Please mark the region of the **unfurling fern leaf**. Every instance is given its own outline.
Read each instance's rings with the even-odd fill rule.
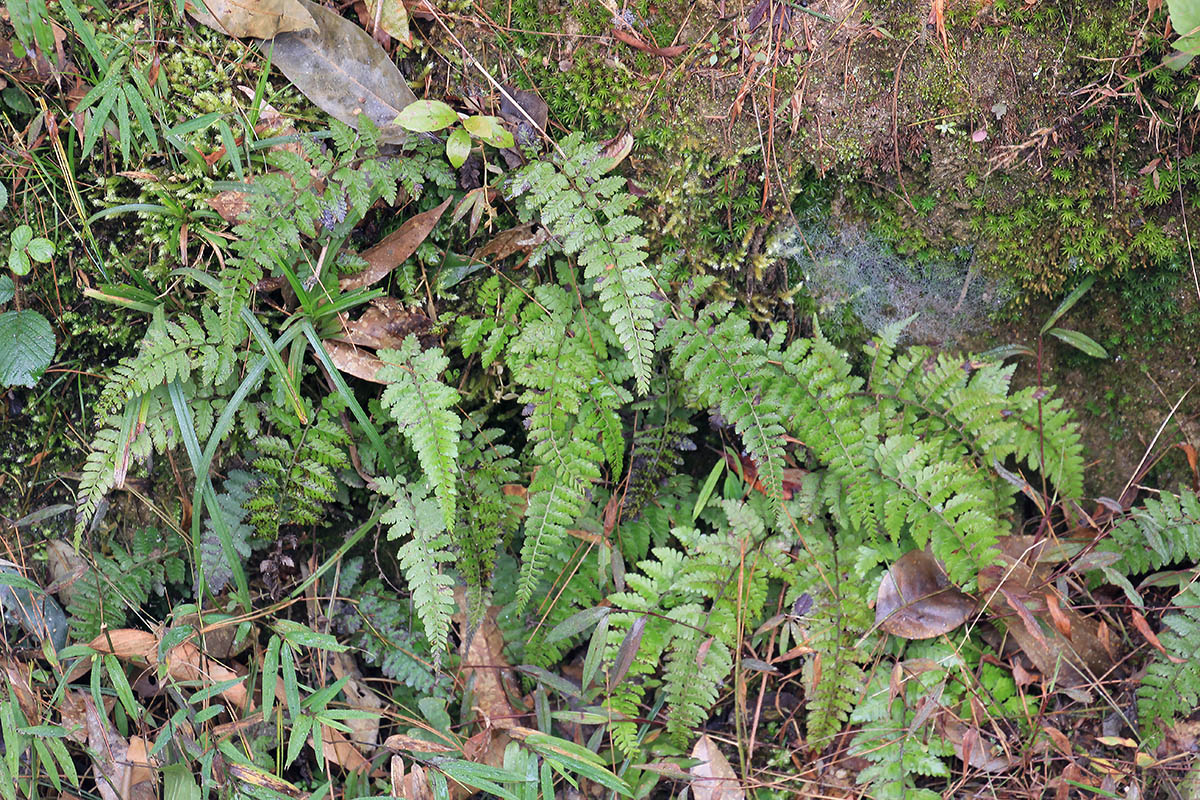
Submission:
[[[525,193],[526,210],[540,213],[540,220],[568,255],[576,255],[586,277],[598,287],[600,304],[633,367],[638,393],[647,393],[655,347],[654,324],[660,303],[654,299],[654,274],[646,261],[646,239],[640,234],[641,220],[627,212],[635,200],[632,194],[622,191],[626,180],[617,175],[603,176],[611,161],[599,157],[600,145],[583,143],[581,134],[572,134],[559,144],[564,156],[558,164],[545,161],[535,163],[512,179]]]
[[[412,593],[413,603],[433,649],[435,664],[439,663],[448,643],[450,620],[454,610],[453,579],[443,572],[442,565],[454,559],[449,549],[450,539],[438,500],[430,497],[427,483],[423,481],[411,486],[390,478],[379,478],[379,491],[392,498],[394,505],[381,519],[390,526],[389,540],[404,539],[397,555]]]
[[[409,335],[398,350],[383,350],[377,353],[385,365],[378,373],[378,378],[388,384],[382,395],[381,400],[416,453],[420,465],[442,508],[444,526],[449,530],[455,526],[458,472],[458,449],[462,419],[453,409],[460,399],[457,391],[441,382],[441,376],[449,363],[439,347],[421,350],[418,338]]]

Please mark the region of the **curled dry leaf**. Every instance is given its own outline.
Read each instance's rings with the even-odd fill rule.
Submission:
[[[600,152],[600,157],[613,160],[612,164],[604,171],[609,171],[617,166],[628,156],[632,149],[635,141],[631,132],[627,128],[625,131],[604,143]]]
[[[359,114],[364,114],[378,127],[382,141],[397,144],[405,141],[409,133],[393,122],[403,108],[417,99],[405,79],[386,52],[366,31],[332,11],[307,0],[298,0],[316,21],[316,30],[281,34],[273,39],[273,63],[303,94],[324,111],[346,124],[357,129]]]
[[[689,769],[692,780],[692,793],[695,800],[745,800],[746,794],[729,762],[709,736],[704,733],[696,743],[691,752],[691,757],[701,762]]]
[[[432,231],[453,198],[448,198],[435,208],[416,215],[405,221],[401,227],[361,254],[369,265],[359,273],[341,278],[339,284],[343,292],[372,285],[383,278],[411,256]]]
[[[393,734],[386,739],[383,746],[394,752],[425,752],[444,753],[457,752],[454,747],[417,738],[403,734]]]
[[[499,233],[472,255],[477,260],[486,260],[499,261],[516,253],[530,254],[535,247],[547,241],[549,235],[547,231],[531,222],[518,225]]]
[[[878,591],[876,606],[876,624],[887,633],[906,639],[924,639],[947,633],[965,622],[975,610],[976,602],[952,585],[938,560],[924,550],[914,550],[903,555],[892,566],[884,577]]]
[[[297,31],[314,31],[318,28],[312,16],[298,0],[186,0],[185,9],[195,20],[212,29],[230,36],[240,38],[251,37],[269,40],[279,34]]]
[[[688,50],[688,45],[677,45],[666,47],[658,47],[645,42],[632,32],[621,28],[613,28],[613,36],[622,42],[643,52],[656,56],[671,58],[682,54]]]

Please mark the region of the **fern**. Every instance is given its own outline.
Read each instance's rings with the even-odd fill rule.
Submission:
[[[393,506],[381,519],[390,526],[388,539],[404,539],[397,555],[412,593],[413,603],[432,648],[436,667],[448,645],[450,620],[454,612],[453,579],[443,572],[442,565],[454,559],[450,549],[450,539],[440,503],[429,495],[428,484],[424,481],[410,486],[390,478],[380,478],[377,482],[380,492],[392,498]]]
[[[385,365],[379,372],[378,379],[388,384],[380,399],[416,453],[421,467],[441,506],[444,524],[447,529],[453,529],[457,517],[456,505],[458,490],[458,449],[462,419],[452,410],[461,398],[457,391],[441,382],[440,378],[449,363],[439,347],[422,351],[417,337],[409,336],[403,341],[400,350],[381,350],[378,355]]]
[[[769,379],[778,375],[768,365],[769,354],[765,343],[754,337],[745,318],[731,313],[731,304],[725,303],[713,304],[696,313],[684,302],[678,316],[664,325],[660,337],[660,344],[671,349],[671,364],[679,373],[687,392],[696,398],[701,406],[716,409],[724,420],[741,438],[745,448],[758,464],[758,474],[768,497],[777,503],[782,502],[784,428],[781,408],[769,395]]]
[[[1162,740],[1161,725],[1192,713],[1200,703],[1200,661],[1195,657],[1200,640],[1200,579],[1194,573],[1172,601],[1173,609],[1163,616],[1165,628],[1159,638],[1167,654],[1157,656],[1149,665],[1137,691],[1139,720],[1143,735],[1151,745]],[[1129,575],[1141,574],[1182,563],[1194,564],[1200,560],[1200,497],[1193,491],[1182,488],[1178,494],[1163,492],[1156,498],[1148,498],[1115,526],[1097,548],[1119,557],[1110,570]]]
[[[178,583],[184,579],[184,564],[170,544],[154,528],[145,528],[136,532],[132,538],[129,551],[117,546],[109,556],[94,554],[92,568],[73,584],[71,599],[67,609],[72,633],[78,640],[91,641],[103,628],[114,629],[125,627],[130,613],[135,613],[149,601],[152,592],[162,592],[164,583]]]
[[[916,706],[921,703],[937,702],[946,678],[948,665],[959,661],[957,655],[939,652],[940,658],[914,659],[911,663],[923,670],[914,676],[901,664],[901,673],[905,678],[897,698],[892,687],[893,671],[890,665],[882,664],[874,670],[862,700],[853,711],[852,721],[861,726],[851,745],[851,752],[871,762],[856,778],[858,783],[868,785],[872,797],[882,800],[936,800],[943,796],[939,792],[917,787],[914,781],[920,777],[948,777],[951,771],[943,759],[954,754],[953,747],[939,736],[930,736],[925,729],[929,722],[914,730]],[[949,708],[934,713],[949,714]]]
[[[275,405],[266,411],[274,433],[257,437],[253,444],[259,455],[253,460],[254,482],[252,495],[243,506],[250,513],[249,522],[261,537],[275,539],[281,525],[317,524],[323,516],[323,506],[335,499],[338,485],[336,471],[350,466],[345,451],[347,437],[336,417],[342,406],[338,396],[330,395],[316,415],[309,414],[311,422],[302,425],[291,412]]]
[[[585,389],[600,379],[598,359],[587,341],[572,328],[573,322],[567,295],[556,287],[539,287],[535,296],[542,307],[529,310],[522,332],[509,349],[508,362],[516,379],[526,388],[519,399],[526,404],[529,451],[538,469],[530,483],[517,600],[519,609],[525,607],[546,564],[547,554],[564,538],[566,529],[576,521],[584,506],[590,482],[599,479],[602,457],[595,431],[588,428],[583,411],[589,397]]]
[[[251,553],[250,540],[254,532],[246,521],[248,503],[253,497],[253,475],[242,470],[233,470],[224,482],[223,491],[216,496],[220,512],[227,525],[233,549],[244,559],[248,559]],[[206,520],[204,533],[200,543],[199,556],[207,588],[215,594],[222,591],[233,578],[233,571],[211,518]]]
[[[655,348],[654,325],[659,304],[654,298],[655,276],[646,260],[646,239],[640,234],[641,220],[627,212],[635,200],[632,194],[622,191],[626,181],[618,175],[602,176],[612,163],[599,157],[600,145],[583,143],[581,134],[573,134],[559,143],[563,157],[556,163],[537,161],[511,180],[524,199],[526,220],[536,211],[543,226],[554,236],[564,253],[576,256],[586,278],[598,288],[600,303],[633,368],[638,393],[647,393]]]

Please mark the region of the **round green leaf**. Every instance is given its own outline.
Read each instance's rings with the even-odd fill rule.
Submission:
[[[43,263],[48,263],[53,256],[55,251],[54,244],[49,240],[44,238],[38,237],[29,242],[26,251],[33,260]]]
[[[19,276],[26,275],[30,270],[30,262],[23,249],[14,247],[9,251],[8,263],[10,270],[15,274]]]
[[[440,101],[418,100],[404,107],[394,122],[407,130],[417,132],[429,132],[443,129],[455,123],[459,119],[457,114],[449,105]]]
[[[11,245],[13,249],[24,250],[33,237],[33,230],[28,224],[22,224],[12,231],[11,238]]]
[[[454,168],[461,167],[466,160],[470,152],[471,146],[470,136],[466,130],[460,127],[450,133],[446,146],[446,157]]]
[[[30,310],[4,312],[0,317],[0,386],[20,385],[32,387],[51,362],[55,349],[55,338],[51,325],[40,313]]]
[[[498,148],[509,148],[514,146],[514,140],[512,134],[503,127],[499,119],[495,117],[476,115],[464,120],[464,127],[473,135],[491,145]]]

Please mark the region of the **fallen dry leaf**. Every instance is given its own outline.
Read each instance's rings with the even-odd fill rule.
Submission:
[[[688,45],[677,45],[666,47],[657,47],[646,42],[630,31],[615,26],[612,31],[614,37],[626,44],[651,55],[669,58],[683,54],[688,49]]]
[[[334,340],[325,340],[323,344],[335,366],[342,372],[364,380],[376,383],[385,383],[377,378],[379,370],[385,366],[383,362],[369,351],[355,346]]]
[[[317,26],[313,17],[298,0],[186,0],[185,9],[195,20],[212,29],[233,37],[270,39],[279,34],[298,31],[317,31]]]
[[[132,742],[121,736],[111,725],[106,715],[97,710],[90,696],[85,694],[82,699],[84,705],[88,744],[96,773],[96,785],[102,800],[155,800],[157,793],[157,780],[146,755],[147,751],[145,742],[138,737]]]
[[[690,768],[689,772],[692,778],[692,794],[695,800],[745,800],[745,792],[727,759],[708,735],[704,733],[695,744],[690,755],[701,762]]]
[[[386,296],[375,299],[358,319],[345,322],[343,326],[344,334],[339,338],[350,344],[377,350],[399,348],[406,336],[427,334],[433,325],[430,319],[420,310],[406,308],[399,300]]]
[[[531,254],[534,247],[546,242],[550,234],[535,223],[531,222],[518,225],[499,233],[473,254],[473,258],[480,261],[486,260],[499,261],[511,255],[518,253]]]
[[[242,215],[250,211],[250,207],[246,193],[232,190],[225,190],[207,200],[207,204],[227,222],[236,223]]]
[[[378,127],[381,141],[396,144],[406,141],[410,133],[393,122],[401,110],[416,100],[415,95],[389,55],[365,30],[335,12],[307,0],[297,0],[311,14],[316,23],[316,30],[278,34],[273,40],[273,64],[310,100],[323,110],[344,123],[357,129],[359,114],[364,114]]]
[[[635,141],[631,132],[628,129],[604,143],[600,152],[600,157],[614,160],[612,164],[604,171],[609,171],[621,163],[631,152]]]
[[[449,197],[435,208],[416,215],[408,219],[395,231],[360,255],[369,265],[360,273],[342,278],[339,283],[341,290],[346,291],[366,287],[376,283],[409,258],[429,235],[453,199]]]
[[[886,573],[879,587],[876,604],[876,624],[887,633],[906,639],[924,639],[947,633],[964,623],[976,609],[976,602],[952,585],[938,560],[924,550],[913,550],[901,556]]]
[[[374,34],[379,30],[407,47],[412,47],[412,42],[407,11],[402,0],[365,0],[366,8],[371,21],[368,31]],[[375,39],[379,41],[378,34]]]

